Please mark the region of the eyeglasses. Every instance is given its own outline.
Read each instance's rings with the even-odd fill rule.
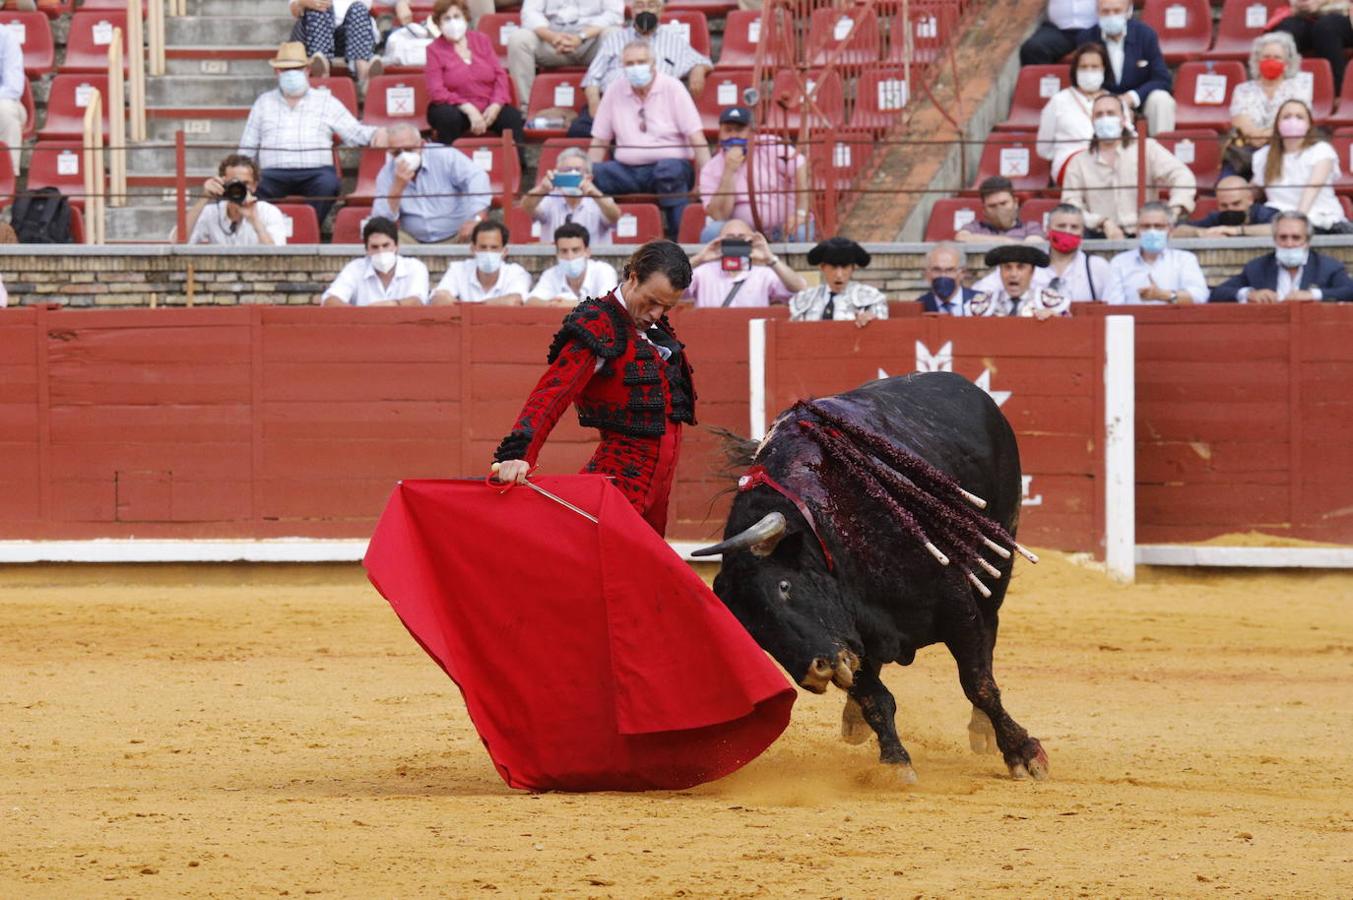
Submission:
[[[569,213],[565,215],[565,224],[572,224],[573,220],[573,213]]]
[[[646,133],[647,131],[646,113],[645,108],[641,106],[638,111],[640,128],[641,132]]]

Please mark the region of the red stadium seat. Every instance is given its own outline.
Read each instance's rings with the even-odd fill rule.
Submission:
[[[652,203],[620,203],[621,217],[617,220],[613,233],[613,244],[640,244],[663,237],[663,217],[657,205]]]
[[[1195,207],[1193,211],[1187,218],[1190,221],[1197,221],[1212,213],[1217,211],[1217,201],[1214,195],[1204,196],[1200,194],[1195,201]]]
[[[741,69],[726,70],[720,67],[710,74],[706,82],[705,89],[696,100],[696,106],[701,116],[702,124],[706,135],[712,138],[719,131],[718,118],[723,110],[730,107],[744,105],[744,94],[754,83],[752,70]]]
[[[312,87],[327,89],[356,118],[359,117],[359,111],[355,83],[351,78],[345,77],[331,76],[329,77],[311,77],[310,82]]]
[[[671,0],[666,7],[665,12],[669,13],[674,11],[689,10],[697,10],[703,13],[708,17],[715,18],[729,13],[737,9],[737,0]]]
[[[40,141],[33,146],[26,173],[28,191],[44,187],[55,187],[68,197],[72,206],[83,206],[84,200],[83,154],[81,142],[77,141]]]
[[[519,206],[512,206],[504,213],[504,220],[511,234],[513,243],[520,244],[546,243],[550,241],[552,236],[543,235],[541,224],[535,220],[532,216]]]
[[[13,163],[8,146],[0,141],[0,208],[3,208],[13,202],[16,186],[16,174],[13,167]]]
[[[1330,118],[1333,112],[1334,96],[1332,71],[1328,60],[1321,58],[1303,58],[1297,78],[1307,82],[1310,86],[1312,101],[1310,105],[1314,119],[1319,123]]]
[[[37,10],[43,13],[52,19],[68,14],[72,11],[74,5],[73,0],[37,0]]]
[[[55,53],[53,36],[49,17],[38,11],[19,12],[0,12],[0,25],[8,29],[23,51],[25,73],[30,79],[53,72],[55,65]]]
[[[909,100],[909,86],[905,80],[905,71],[900,68],[871,68],[862,73],[857,81],[856,102],[850,123],[851,129],[869,129],[880,131],[890,127],[898,119]]]
[[[1227,60],[1209,61],[1187,62],[1181,65],[1175,75],[1173,94],[1177,103],[1176,129],[1210,128],[1219,131],[1230,129],[1230,98],[1236,85],[1247,79],[1244,66],[1238,62]]]
[[[108,129],[107,76],[90,74],[58,74],[50,84],[46,121],[39,134],[42,139],[59,139],[83,136],[83,122],[90,92],[96,88],[103,95],[103,124],[105,135]]]
[[[808,65],[821,66],[831,61],[838,65],[850,65],[859,66],[876,64],[880,57],[881,43],[877,16],[871,7],[828,7],[814,10],[810,20],[807,42]]]
[[[928,220],[924,238],[926,242],[948,241],[953,239],[956,232],[965,224],[978,218],[982,213],[982,205],[977,197],[941,198],[934,203]]]
[[[758,10],[735,10],[727,15],[720,56],[717,62],[720,68],[740,67],[749,68],[754,67],[757,48],[765,28],[769,27]],[[793,31],[787,19],[782,16],[775,20],[780,23],[776,34],[766,34],[766,63],[791,61],[794,42]]]
[[[1353,126],[1353,78],[1346,77],[1343,84],[1338,100],[1338,107],[1326,121],[1325,124],[1331,127]]]
[[[990,135],[984,148],[973,188],[986,178],[999,175],[1009,178],[1017,192],[1039,192],[1048,188],[1050,177],[1050,162],[1037,156],[1035,145],[1035,135],[1031,133],[999,132]]]
[[[374,202],[377,178],[387,159],[387,152],[383,149],[365,148],[361,151],[356,182],[353,190],[344,199],[349,206],[369,206]]]
[[[807,117],[815,127],[838,127],[843,125],[844,94],[841,77],[836,70],[813,70],[805,73],[805,90],[801,90],[794,71],[781,69],[776,72],[772,90],[773,106],[778,107],[761,127],[779,131],[796,133],[800,130],[807,98],[815,93],[817,111]]]
[[[1205,54],[1209,58],[1248,61],[1254,38],[1264,32],[1266,24],[1278,9],[1287,5],[1286,0],[1225,0],[1222,6],[1213,47]]]
[[[693,49],[697,52],[708,57],[711,51],[710,33],[707,18],[704,12],[697,10],[686,10],[664,11],[661,21],[665,25],[673,23],[685,26],[688,41]]]
[[[58,70],[64,73],[107,72],[108,51],[114,29],[121,28],[124,54],[124,70],[127,64],[126,55],[127,44],[126,15],[124,11],[111,10],[77,11],[71,18],[65,58]]]
[[[943,3],[918,2],[909,4],[909,17],[902,16],[899,11],[891,16],[887,62],[904,63],[908,46],[912,47],[912,64],[930,64],[940,57],[951,41],[955,27],[956,7]],[[909,36],[907,24],[909,19],[911,26]]]
[[[509,132],[502,137],[495,136],[487,137],[461,138],[454,143],[453,147],[468,156],[489,176],[490,188],[493,193],[492,204],[501,208],[510,208],[513,199],[521,189],[521,168],[516,146]]]
[[[551,137],[542,144],[536,172],[543,174],[555,168],[559,154],[568,147],[575,147],[586,151],[590,145],[590,139],[584,138]]]
[[[1330,142],[1338,156],[1338,166],[1339,174],[1334,184],[1336,191],[1343,192],[1353,190],[1353,167],[1348,166],[1353,157],[1353,128],[1345,127],[1336,130],[1330,138]]]
[[[482,15],[475,29],[488,37],[501,61],[506,62],[508,41],[511,35],[522,26],[520,12],[504,13],[493,12]]]
[[[26,119],[22,135],[25,140],[32,138],[37,132],[37,120],[36,109],[32,91],[32,80],[25,79],[21,103],[26,113]]]
[[[579,113],[585,105],[586,98],[580,83],[585,72],[559,72],[540,72],[534,80],[526,113],[526,130],[531,137],[546,137],[565,136],[567,125],[541,123],[538,128],[536,120],[546,110],[557,109],[572,109]]]
[[[810,144],[808,154],[812,164],[812,184],[815,192],[824,191],[829,185],[838,190],[845,190],[868,162],[876,145],[873,133],[866,131],[853,132],[842,129],[831,133],[831,140],[817,140]]]
[[[1060,198],[1038,197],[1023,202],[1020,207],[1020,220],[1037,222],[1047,232],[1047,218],[1053,208],[1060,204]]]
[[[679,226],[678,242],[684,244],[691,244],[700,243],[700,236],[706,222],[707,217],[703,205],[699,203],[692,203],[685,207]]]
[[[276,205],[286,219],[287,245],[302,244],[318,244],[321,240],[319,223],[314,208],[304,203],[280,203]]]
[[[428,94],[425,80],[419,76],[381,75],[370,79],[362,119],[365,124],[380,127],[387,127],[402,123],[412,124],[421,130],[426,128],[426,112],[428,104]]]
[[[1193,172],[1200,186],[1209,186],[1215,183],[1220,173],[1221,161],[1221,143],[1216,133],[1207,130],[1169,132],[1157,135],[1156,139],[1176,156]]]
[[[1020,69],[1009,113],[1006,120],[995,125],[996,130],[1037,130],[1043,108],[1051,97],[1069,85],[1069,65],[1028,65]]]
[[[373,211],[367,206],[346,206],[339,210],[335,217],[331,239],[331,243],[338,244],[362,244],[362,229],[367,219],[371,217]]]
[[[1212,14],[1208,0],[1146,0],[1141,13],[1141,20],[1155,30],[1166,62],[1172,66],[1189,59],[1201,58],[1212,44]]]

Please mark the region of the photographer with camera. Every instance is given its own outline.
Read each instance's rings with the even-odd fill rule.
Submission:
[[[592,181],[591,164],[585,151],[576,147],[568,147],[557,156],[556,168],[543,173],[536,186],[522,197],[520,205],[541,227],[542,240],[564,224],[579,224],[589,232],[591,241],[599,245],[612,243],[614,223],[620,218],[621,212],[614,199],[601,193]]]
[[[807,288],[807,281],[771,252],[765,238],[741,220],[731,219],[723,224],[719,237],[711,241],[690,259],[693,270],[692,282],[686,296],[693,298],[696,308],[764,307],[774,303],[784,303],[797,292]]]
[[[770,133],[753,134],[753,110],[744,106],[725,108],[719,116],[719,149],[701,171],[698,185],[707,220],[700,237],[707,240],[719,233],[724,223],[733,220],[759,224],[774,241],[805,241],[811,239],[812,223],[810,218],[811,190],[807,160],[789,143]],[[751,179],[755,186],[755,219],[748,169],[756,169]]]
[[[203,185],[203,194],[187,212],[188,243],[234,246],[265,245],[286,245],[285,217],[277,207],[254,196],[259,177],[258,165],[249,157],[238,153],[228,155],[219,164],[217,177],[207,179]]]

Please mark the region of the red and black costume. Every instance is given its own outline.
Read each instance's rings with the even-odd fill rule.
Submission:
[[[695,424],[694,407],[696,396],[689,364],[666,316],[644,334],[614,293],[601,298],[583,300],[567,315],[548,352],[549,367],[528,398],[514,426],[495,452],[496,461],[523,459],[534,467],[541,446],[570,403],[576,403],[581,425],[600,429],[602,442],[582,472],[607,475],[659,534],[665,533],[668,501],[679,453],[681,424]]]

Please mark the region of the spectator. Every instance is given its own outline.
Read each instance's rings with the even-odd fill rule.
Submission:
[[[1336,96],[1340,94],[1346,66],[1345,48],[1353,46],[1353,32],[1349,20],[1349,5],[1347,0],[1291,0],[1290,6],[1279,7],[1291,13],[1276,24],[1275,31],[1290,34],[1301,54],[1326,59],[1330,64],[1334,80],[1334,92]]]
[[[525,145],[523,114],[512,105],[507,75],[488,36],[469,29],[469,14],[466,0],[436,0],[433,15],[442,35],[428,47],[425,75],[429,93],[428,122],[442,144],[449,146],[468,132],[478,137],[490,132],[501,135],[505,130],[512,132],[520,155]]]
[[[545,271],[527,297],[527,305],[574,306],[583,299],[605,296],[619,284],[616,272],[610,264],[590,257],[590,233],[579,224],[566,223],[553,232],[557,256],[557,263]]]
[[[472,229],[486,218],[491,199],[491,188],[487,174],[459,150],[434,143],[425,144],[417,128],[413,124],[401,123],[389,129],[389,157],[377,176],[373,215],[392,219],[398,223],[401,242],[423,243],[468,242]]]
[[[1094,135],[1091,111],[1095,99],[1106,93],[1102,87],[1108,64],[1107,52],[1101,44],[1086,44],[1077,49],[1070,63],[1071,85],[1052,96],[1042,110],[1037,138],[1036,151],[1041,158],[1050,160],[1053,179],[1059,186],[1062,182],[1066,163],[1075,155],[1086,149]]]
[[[1311,227],[1306,215],[1295,211],[1284,211],[1277,214],[1273,226],[1275,249],[1248,262],[1240,273],[1214,288],[1210,295],[1211,302],[1272,303],[1294,301],[1353,301],[1353,282],[1342,263],[1332,257],[1315,252],[1310,247]]]
[[[1077,43],[1102,43],[1106,48],[1109,64],[1105,77],[1105,86],[1110,93],[1123,96],[1131,109],[1145,115],[1150,133],[1154,136],[1175,129],[1176,102],[1170,93],[1172,85],[1171,75],[1159,46],[1158,36],[1150,26],[1131,18],[1132,0],[1098,0],[1099,23],[1081,33]]]
[[[591,234],[591,241],[600,245],[612,243],[614,225],[622,213],[615,201],[597,188],[592,177],[592,167],[586,152],[579,148],[569,146],[557,156],[556,168],[544,173],[534,188],[522,197],[521,206],[541,226],[541,234],[551,234],[563,224],[573,223],[582,225]],[[555,187],[553,179],[558,175],[582,177],[578,187]]]
[[[1215,193],[1218,210],[1200,218],[1176,226],[1173,233],[1177,237],[1218,237],[1272,235],[1272,222],[1278,211],[1271,207],[1254,200],[1254,189],[1249,182],[1237,175],[1229,175],[1218,181]]]
[[[975,316],[1010,316],[1031,317],[1041,320],[1070,314],[1070,300],[1047,287],[1040,287],[1034,283],[1035,271],[1048,268],[1050,261],[1048,255],[1040,248],[1028,245],[1005,245],[986,252],[983,263],[999,270],[1000,286],[994,293],[981,293],[970,303],[969,314]]]
[[[959,246],[949,243],[936,244],[927,254],[923,273],[931,289],[918,298],[924,312],[931,312],[958,317],[970,315],[969,306],[978,296],[978,291],[963,287],[961,281],[966,265],[966,254]]]
[[[807,282],[771,251],[765,237],[740,220],[732,219],[724,223],[718,237],[708,243],[690,259],[693,270],[692,282],[687,295],[694,299],[696,308],[745,307],[761,307],[788,301],[794,294],[807,288]],[[750,242],[750,256],[725,255],[723,245],[724,239],[735,239]]]
[[[726,220],[739,220],[753,227],[759,223],[773,241],[805,241],[811,238],[809,215],[811,188],[807,161],[792,145],[770,133],[755,135],[755,152],[750,163],[756,170],[753,176],[757,194],[756,216],[753,215],[749,185],[748,147],[752,139],[753,113],[748,107],[733,107],[722,110],[719,120],[719,150],[700,171],[700,191],[708,220],[700,236],[702,240],[710,240],[719,234]]]
[[[382,62],[378,59],[373,60],[377,35],[371,12],[372,0],[289,0],[290,14],[297,19],[290,40],[302,43],[309,60],[310,74],[315,77],[327,77],[330,73],[330,58],[342,54],[355,76],[360,90],[364,92],[370,77],[382,73]]]
[[[373,217],[363,227],[365,256],[347,264],[323,295],[323,306],[351,305],[356,306],[413,306],[427,304],[429,279],[427,267],[419,260],[399,254],[398,230],[394,222],[387,218]]]
[[[479,21],[483,15],[496,11],[494,0],[468,0],[471,27],[477,27]],[[410,0],[395,0],[395,19],[400,25],[407,26],[414,22],[414,10]],[[389,5],[389,0],[383,0],[384,4]],[[505,2],[504,6],[513,5]]]
[[[264,245],[286,245],[286,218],[275,205],[255,198],[259,173],[257,165],[250,157],[231,153],[219,163],[217,177],[208,178],[203,185],[203,194],[187,212],[188,243],[233,246]],[[239,202],[238,193],[243,190],[245,202]]]
[[[1112,305],[1147,303],[1191,304],[1207,302],[1209,291],[1197,258],[1193,253],[1168,247],[1171,228],[1170,210],[1162,203],[1153,201],[1143,205],[1137,216],[1138,248],[1117,254],[1111,262],[1108,288],[1105,300]]]
[[[1316,136],[1309,107],[1302,100],[1289,100],[1279,107],[1276,127],[1267,146],[1260,148],[1253,157],[1253,183],[1266,189],[1266,205],[1281,211],[1299,211],[1306,215],[1318,234],[1353,234],[1353,223],[1348,222],[1332,187],[1340,174],[1338,156],[1332,145]]]
[[[21,172],[21,155],[24,129],[27,122],[27,113],[21,101],[27,80],[25,74],[22,48],[10,30],[4,27],[0,36],[0,140],[9,148],[13,170],[16,175]]]
[[[1085,232],[1083,212],[1077,207],[1067,204],[1061,204],[1050,211],[1048,218],[1049,266],[1034,269],[1032,284],[1034,288],[1047,288],[1053,293],[1070,301],[1102,301],[1106,295],[1109,278],[1109,262],[1104,258],[1085,253],[1081,247]],[[1001,273],[995,270],[972,286],[975,291],[990,294],[1001,292]]]
[[[1300,58],[1291,35],[1283,32],[1260,35],[1252,45],[1249,67],[1252,80],[1238,84],[1233,91],[1230,112],[1233,131],[1223,158],[1223,175],[1237,174],[1249,179],[1252,173],[1251,160],[1256,149],[1266,144],[1271,136],[1278,108],[1289,99],[1299,99],[1309,96],[1297,77],[1300,70]]]
[[[691,97],[676,79],[657,72],[650,44],[632,41],[622,51],[626,80],[615,82],[604,96],[594,123],[590,153],[596,185],[605,195],[655,194],[666,218],[666,234],[674,239],[698,172],[709,160],[708,146],[699,114]],[[606,149],[615,140],[614,160],[605,161]]]
[[[271,200],[294,194],[305,195],[323,223],[342,186],[333,162],[333,140],[336,133],[346,145],[385,148],[388,139],[385,129],[361,125],[329,91],[311,91],[306,71],[307,59],[304,46],[296,42],[283,43],[271,64],[278,74],[279,90],[265,92],[254,102],[241,137],[239,152],[256,160],[262,172],[257,191],[259,198]]]
[[[1136,135],[1120,98],[1106,94],[1097,99],[1092,107],[1095,135],[1087,151],[1076,156],[1067,164],[1061,200],[1084,210],[1087,236],[1119,239],[1136,231],[1136,200],[1138,176],[1138,151],[1135,145]],[[1188,168],[1153,138],[1147,138],[1145,181],[1151,193],[1167,185],[1170,189],[1169,204],[1178,218],[1193,209],[1196,192],[1196,179]]]
[[[789,301],[792,321],[854,321],[858,327],[865,327],[871,320],[888,318],[888,304],[884,293],[871,286],[851,280],[857,268],[867,267],[871,260],[870,254],[855,241],[840,236],[821,241],[808,254],[808,263],[818,267],[822,278],[822,284],[797,292]]]
[[[712,61],[691,46],[688,30],[679,22],[660,24],[665,0],[636,0],[631,4],[632,24],[606,34],[581,83],[587,99],[587,106],[570,127],[568,133],[572,137],[590,137],[592,122],[604,92],[622,73],[621,56],[626,45],[638,39],[652,42],[659,72],[678,79],[687,79],[689,94],[698,98],[703,91],[706,78],[713,66]]]
[[[1098,0],[1049,0],[1046,18],[1020,48],[1020,65],[1048,65],[1057,63],[1077,46],[1079,34],[1097,24]]]
[[[516,85],[519,99],[528,103],[538,65],[550,68],[565,66],[587,66],[597,54],[601,39],[622,24],[624,16],[624,0],[525,0],[522,4],[522,27],[513,33],[508,40],[508,66]]]
[[[510,234],[507,228],[499,222],[489,220],[477,224],[472,231],[471,244],[472,258],[451,264],[432,294],[431,302],[436,306],[459,302],[476,303],[483,302],[491,305],[520,306],[531,290],[531,278],[528,272],[518,264],[505,261]]]
[[[980,183],[978,190],[984,216],[967,223],[955,234],[955,241],[996,244],[1027,242],[1041,242],[1045,240],[1042,227],[1037,221],[1020,221],[1020,206],[1011,181],[1006,177],[997,175],[986,178]]]

